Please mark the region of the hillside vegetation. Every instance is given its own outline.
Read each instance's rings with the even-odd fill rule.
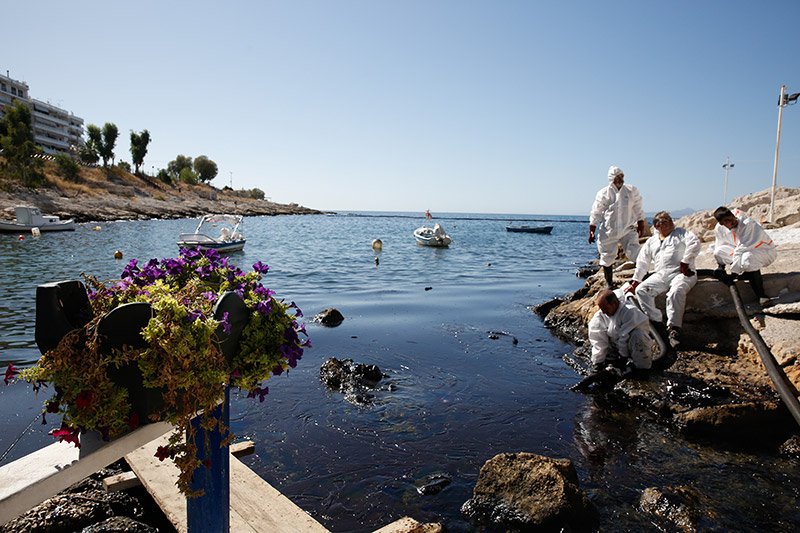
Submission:
[[[261,196],[260,191],[237,191],[227,187],[221,190],[206,184],[186,184],[169,185],[143,174],[135,175],[119,166],[112,166],[107,168],[79,166],[76,174],[67,179],[64,170],[53,161],[45,161],[41,171],[43,178],[41,185],[36,187],[26,187],[8,175],[0,174],[0,218],[13,219],[13,207],[17,205],[30,205],[38,207],[45,213],[67,218],[73,218],[80,222],[86,221],[192,217],[208,213],[225,213],[247,215],[311,214],[321,212],[294,204],[280,204],[252,196]]]

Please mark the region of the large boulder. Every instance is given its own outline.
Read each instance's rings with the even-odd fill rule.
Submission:
[[[508,529],[519,529],[558,530],[565,527],[580,529],[589,527],[596,521],[596,512],[586,496],[579,487],[577,475],[570,459],[554,459],[531,453],[500,453],[486,462],[481,469],[472,497],[461,508],[462,512],[474,520],[495,524]]]

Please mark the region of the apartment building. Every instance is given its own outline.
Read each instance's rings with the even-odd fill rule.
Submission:
[[[7,71],[5,76],[0,73],[0,117],[2,117],[4,108],[15,100],[22,100],[31,110],[35,142],[42,147],[45,153],[52,154],[74,150],[83,144],[83,119],[54,105],[31,98],[28,85],[24,82],[12,79]]]

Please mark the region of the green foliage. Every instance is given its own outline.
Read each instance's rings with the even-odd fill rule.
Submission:
[[[192,169],[192,158],[184,155],[178,155],[174,160],[169,162],[167,166],[167,170],[174,182],[180,179],[181,172],[186,168]]]
[[[114,161],[114,150],[118,134],[118,129],[116,125],[112,123],[106,123],[103,128],[102,133],[102,143],[100,147],[99,154],[103,160],[103,166],[107,168],[109,160]]]
[[[117,167],[126,171],[127,172],[131,172],[131,164],[125,161],[119,161],[121,162],[117,163]]]
[[[103,144],[102,136],[102,132],[99,127],[93,124],[87,124],[87,139],[80,151],[80,157],[83,162],[90,164],[96,164],[100,158],[100,151]]]
[[[70,181],[77,181],[80,174],[80,166],[71,156],[61,153],[55,156],[55,162],[61,176]]]
[[[17,100],[4,108],[4,117],[0,121],[0,148],[3,154],[2,168],[13,178],[28,186],[35,186],[43,182],[43,176],[40,171],[43,166],[43,161],[35,156],[42,154],[42,150],[35,144],[32,126],[32,117],[30,108],[21,101]]]
[[[172,185],[173,183],[173,179],[168,171],[164,169],[160,169],[156,176],[157,178],[158,179],[164,183]]]
[[[136,171],[137,175],[147,153],[148,146],[151,139],[148,130],[144,130],[140,133],[130,132],[130,150],[132,157],[132,161]]]
[[[35,365],[19,374],[23,379],[34,384],[52,383],[57,394],[45,404],[48,413],[62,413],[62,427],[54,435],[62,440],[76,441],[79,430],[96,430],[112,438],[122,435],[142,422],[139,416],[149,416],[151,421],[162,420],[177,426],[162,455],[172,457],[180,470],[178,487],[189,496],[199,495],[190,490],[191,477],[198,463],[194,438],[184,438],[185,434],[194,435],[191,420],[201,411],[201,426],[225,433],[227,429],[212,413],[228,385],[248,391],[248,396],[263,401],[268,391],[263,382],[296,366],[309,342],[300,338],[306,331],[298,321],[303,315],[293,302],[287,305],[260,283],[269,268],[259,261],[247,273],[231,265],[216,252],[183,249],[179,258],[148,261],[140,267],[137,260],[130,261],[123,271],[120,279],[106,284],[93,277],[86,277],[94,318],[85,326],[68,333],[55,348],[44,354]],[[152,316],[141,334],[148,347],[102,351],[97,323],[117,306],[133,302],[150,303]],[[136,391],[141,394],[161,393],[163,404],[152,413],[133,413],[127,390],[110,377],[109,372],[120,368],[138,369],[147,391]],[[246,309],[234,316],[216,313],[216,305],[226,293],[238,294]],[[238,323],[242,327],[237,350],[228,359],[221,351],[222,340],[236,328]]]
[[[179,181],[183,183],[191,184],[193,185],[198,183],[198,178],[194,171],[191,168],[187,167],[181,170],[179,176]]]
[[[257,188],[254,188],[249,191],[249,197],[256,199],[263,200],[265,199],[265,192]]]
[[[209,182],[217,176],[218,170],[217,164],[204,155],[202,155],[195,158],[193,165],[194,170],[201,182]]]

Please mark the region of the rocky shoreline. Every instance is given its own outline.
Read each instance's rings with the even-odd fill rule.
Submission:
[[[701,279],[688,295],[681,348],[662,361],[660,370],[617,382],[609,391],[629,404],[647,408],[686,433],[721,438],[763,436],[765,431],[789,435],[797,431],[797,425],[781,403],[752,341],[739,322],[728,287],[713,278]],[[776,224],[765,224],[778,247],[778,260],[763,271],[767,294],[775,298],[776,304],[763,310],[757,304],[748,283],[736,282],[751,321],[771,350],[778,363],[795,387],[800,387],[800,362],[796,356],[800,351],[800,278],[797,267],[800,256],[800,189],[782,189],[776,204]],[[584,371],[590,350],[586,325],[596,310],[594,295],[604,287],[602,276],[596,273],[588,276],[585,286],[571,295],[539,305],[534,310],[555,335],[575,345],[575,351],[564,359],[580,372]],[[703,250],[696,261],[698,269],[710,269],[716,266],[709,248],[713,241],[713,219],[707,211],[678,219],[676,226],[692,229],[703,241]],[[732,205],[739,206],[755,219],[762,220],[768,209],[769,190],[735,199]],[[620,286],[633,275],[633,264],[620,262],[615,265],[614,280]],[[663,296],[656,302],[664,309]]]
[[[319,214],[323,212],[293,203],[283,204],[251,197],[248,191],[237,191],[226,187],[221,190],[205,184],[172,186],[164,184],[146,176],[137,176],[115,167],[109,169],[84,169],[77,181],[68,181],[50,172],[46,173],[46,184],[36,189],[7,184],[4,190],[0,190],[0,219],[14,220],[13,208],[17,205],[30,205],[40,208],[43,213],[81,222],[120,220],[166,219],[194,217],[210,213],[238,214],[243,216],[309,214]]]

